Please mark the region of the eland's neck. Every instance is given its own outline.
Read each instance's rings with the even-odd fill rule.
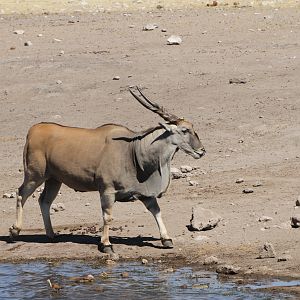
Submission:
[[[177,147],[171,143],[170,144],[169,137],[169,133],[163,128],[157,128],[157,129],[136,140],[134,143],[136,159],[139,165],[143,169],[154,169],[158,166],[162,167],[169,164],[175,152]]]

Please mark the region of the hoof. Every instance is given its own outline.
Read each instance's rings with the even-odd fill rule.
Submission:
[[[105,253],[111,255],[115,254],[115,253],[113,249],[112,245],[104,245],[101,243],[98,248],[100,252]]]
[[[171,249],[174,247],[172,240],[173,239],[162,239],[161,241],[164,248]]]
[[[19,236],[20,230],[21,229],[17,229],[14,225],[9,228],[9,233],[10,237],[12,240],[16,237]]]

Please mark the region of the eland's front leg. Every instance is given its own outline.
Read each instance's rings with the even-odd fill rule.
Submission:
[[[100,247],[99,247],[101,252],[110,254],[114,254],[113,248],[109,240],[109,227],[112,221],[112,207],[115,201],[115,195],[113,194],[102,194],[100,195],[101,201],[102,212],[103,220],[103,231],[101,239]]]
[[[153,197],[154,198],[146,198],[142,200],[141,200],[148,210],[151,212],[155,219],[157,223],[159,229],[161,241],[163,246],[166,248],[173,248],[173,243],[167,232],[167,230],[162,219],[160,208],[157,202],[157,199]]]

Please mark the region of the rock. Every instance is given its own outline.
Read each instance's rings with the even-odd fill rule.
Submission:
[[[24,41],[24,46],[32,46],[33,45],[31,41],[26,41],[25,43]]]
[[[180,45],[182,42],[182,40],[180,36],[172,35],[167,39],[167,44],[170,45]]]
[[[63,82],[61,80],[57,80],[56,83],[56,84],[61,85]]]
[[[19,35],[23,35],[25,31],[23,30],[19,30],[21,29],[17,30],[13,30],[15,31],[12,33]]]
[[[157,24],[148,24],[143,27],[143,31],[151,31],[159,27],[158,26]]]
[[[115,76],[114,75],[113,80],[120,80],[120,76]]]
[[[61,56],[65,54],[64,50],[62,50],[59,52],[59,56]]]
[[[171,167],[171,173],[172,179],[176,179],[185,178],[186,176],[186,174],[184,174],[177,168]]]
[[[300,206],[300,196],[298,196],[298,200],[297,198],[295,205],[297,206]]]
[[[260,222],[266,222],[271,221],[274,219],[271,217],[266,216],[262,216],[257,220]]]
[[[3,194],[3,198],[16,198],[16,193],[14,192],[12,193],[5,193]]]
[[[292,259],[291,255],[286,255],[288,254],[278,257],[277,261],[280,262],[282,262],[287,261]]]
[[[211,265],[218,264],[219,261],[217,257],[213,256],[210,256],[206,258],[205,259],[203,264],[206,265]]]
[[[37,37],[42,37],[44,35],[40,33],[41,34],[37,34]]]
[[[209,7],[214,7],[218,5],[218,2],[214,0],[211,4],[209,3],[206,5]]]
[[[61,39],[53,38],[53,41],[56,42],[61,42],[62,40]]]
[[[229,84],[246,84],[247,82],[245,79],[233,78],[229,80]]]
[[[243,190],[243,193],[247,194],[255,192],[252,190],[254,189],[248,188],[247,188]]]
[[[161,32],[167,32],[167,29],[163,29],[165,28],[161,29]]]
[[[62,203],[56,203],[51,205],[51,209],[56,212],[60,211],[64,211],[65,209],[65,205]]]
[[[93,275],[89,274],[90,275],[79,277],[71,277],[70,280],[75,282],[78,283],[89,283],[94,281],[95,279],[95,277]]]
[[[258,187],[262,186],[262,183],[261,182],[257,182],[252,185],[254,187]]]
[[[276,253],[274,248],[272,244],[268,242],[266,242],[263,246],[258,257],[259,259],[270,258],[274,258],[276,257]]]
[[[299,228],[300,226],[300,214],[298,214],[296,215],[291,217],[291,226],[294,228]]]
[[[90,206],[91,204],[90,203],[86,203],[85,206]]]
[[[193,171],[193,167],[186,165],[184,165],[180,167],[181,172],[184,173],[188,173]]]
[[[219,215],[208,209],[205,209],[199,206],[196,206],[192,208],[192,215],[188,229],[191,231],[201,231],[208,230],[212,229],[217,226],[217,225],[221,219]]]
[[[122,278],[128,278],[129,277],[129,273],[127,272],[122,272],[121,275]]]
[[[235,182],[239,184],[244,182],[244,179],[242,178],[238,178],[238,180],[237,178]]]
[[[148,260],[144,258],[142,260],[142,264],[148,264]]]
[[[239,274],[237,273],[241,270],[239,269],[241,268],[230,265],[221,265],[223,266],[219,266],[216,270],[216,272],[220,274],[230,275]]]
[[[189,186],[198,186],[199,184],[199,182],[192,180],[189,181]]]

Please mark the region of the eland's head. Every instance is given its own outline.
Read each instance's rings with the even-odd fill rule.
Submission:
[[[193,158],[198,159],[202,157],[205,153],[205,150],[198,136],[193,127],[193,124],[185,120],[167,112],[164,108],[156,103],[149,100],[141,91],[137,86],[136,89],[140,95],[135,94],[132,89],[129,89],[130,93],[146,108],[157,114],[163,118],[167,122],[160,125],[170,134],[169,141],[179,149],[192,156]]]

